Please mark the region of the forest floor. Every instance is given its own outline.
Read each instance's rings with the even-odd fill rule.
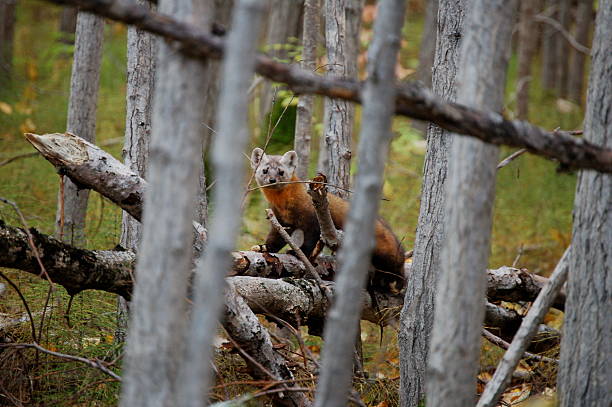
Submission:
[[[57,32],[59,9],[38,1],[26,0],[18,8],[14,77],[13,83],[0,89],[0,197],[15,201],[25,216],[28,225],[48,234],[53,234],[59,178],[50,164],[38,156],[21,158],[8,163],[2,161],[33,150],[23,137],[24,132],[50,133],[64,131],[69,90],[72,46],[59,41]],[[512,265],[521,252],[517,265],[543,275],[549,274],[570,241],[575,174],[557,173],[555,163],[525,154],[499,171],[490,266]],[[114,342],[116,298],[109,293],[86,291],[74,298],[70,313],[66,314],[69,298],[61,288],[50,289],[46,282],[28,274],[1,269],[20,289],[35,316],[35,325],[40,344],[50,349],[92,358],[115,359],[122,349]],[[33,382],[27,384],[20,375],[0,377],[1,392],[9,392],[29,405],[113,405],[117,403],[119,386],[96,370],[28,350],[15,353],[9,358],[0,354],[0,371],[9,372],[9,367],[27,367]],[[405,248],[410,249],[413,244],[419,209],[419,198],[425,142],[407,118],[396,118],[393,125],[395,135],[387,168],[381,212],[402,240]],[[126,28],[108,21],[105,29],[104,50],[97,123],[97,142],[107,142],[123,137],[125,110]],[[374,380],[361,385],[364,398],[370,405],[396,405],[399,372],[396,332],[387,327],[381,339],[377,326],[363,322],[362,334],[366,370]],[[583,112],[578,106],[555,98],[541,89],[536,71],[533,78],[531,97],[531,120],[546,129],[580,130]],[[87,218],[87,249],[111,249],[119,243],[122,211],[96,193],[91,193]],[[265,203],[258,191],[248,194],[239,248],[245,249],[264,240],[268,227],[264,212]],[[405,32],[405,45],[401,55],[402,72],[409,74],[416,68],[422,16],[413,14]],[[0,318],[23,316],[25,309],[17,294],[8,286],[0,301]],[[291,149],[290,123],[273,134],[272,154]],[[512,117],[515,106],[515,61],[513,57],[507,88],[506,116]],[[483,377],[502,352],[485,343],[482,357]],[[257,123],[257,112],[252,112],[253,147],[266,137],[267,120]],[[225,384],[245,378],[241,363],[227,363]],[[0,218],[11,225],[21,226],[21,221],[10,206],[0,206]],[[231,397],[245,390],[243,385],[225,385],[219,391],[223,397]],[[13,336],[25,342],[33,340],[27,324]],[[316,353],[321,345],[320,338],[306,336],[308,346]],[[120,141],[105,148],[121,160]],[[290,103],[288,92],[278,92],[277,103]],[[551,376],[539,383],[539,389],[555,386]],[[319,101],[316,131],[321,132],[321,105]],[[513,151],[503,148],[500,160]],[[214,181],[214,174],[209,170],[208,179]],[[552,323],[559,324],[559,318],[551,318]],[[41,322],[45,303],[48,308]],[[8,401],[0,398],[0,405]]]

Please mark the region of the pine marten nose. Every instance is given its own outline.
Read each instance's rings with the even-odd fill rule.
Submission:
[[[269,183],[276,183],[276,179],[274,178],[270,178],[269,181]]]

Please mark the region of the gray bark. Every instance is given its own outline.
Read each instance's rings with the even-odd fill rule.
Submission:
[[[512,378],[512,374],[526,350],[531,340],[536,333],[539,325],[542,320],[560,291],[567,278],[569,267],[569,250],[568,248],[556,267],[547,285],[540,293],[528,312],[508,349],[482,394],[478,402],[477,407],[495,407],[501,394],[503,393]]]
[[[400,399],[403,407],[417,406],[425,394],[425,377],[434,312],[435,291],[440,270],[440,262],[439,255],[444,235],[445,209],[445,193],[448,165],[448,156],[452,140],[448,131],[430,123],[427,135],[427,148],[424,167],[419,218],[414,248],[413,262],[406,286],[406,294],[398,337],[400,349]],[[459,62],[460,46],[463,40],[463,22],[467,0],[441,0],[438,15],[438,28],[435,58],[433,68],[433,91],[443,99],[453,102],[456,97],[455,79]]]
[[[0,83],[6,83],[11,79],[13,67],[13,51],[14,35],[16,19],[15,11],[16,7],[16,0],[0,0]]]
[[[550,90],[554,89],[557,82],[557,68],[556,70],[557,62],[556,57],[558,37],[554,28],[547,24],[542,27],[542,32],[541,49],[542,53],[541,58],[541,79],[543,88]],[[557,19],[557,12],[558,8],[557,4],[557,0],[545,0],[544,5],[543,14],[554,19]]]
[[[104,22],[102,17],[85,12],[79,12],[77,18],[74,58],[72,69],[67,125],[67,132],[77,134],[85,140],[95,143],[96,114],[102,49]],[[83,246],[85,242],[85,221],[89,191],[81,190],[67,178],[63,177],[64,187],[58,197],[58,208],[56,218],[55,234],[59,239],[78,246]]]
[[[612,299],[612,175],[582,170],[579,174],[574,207],[574,217],[570,272],[567,285],[567,301],[558,380],[558,392],[561,406],[609,406],[612,383],[612,365],[610,361],[612,353],[612,314],[609,309]],[[606,146],[612,147],[612,56],[612,0],[602,0],[599,4],[594,41],[584,130],[585,138]]]
[[[297,177],[302,180],[307,179],[310,160],[310,154],[312,135],[312,123],[314,99],[314,95],[300,95],[298,101],[294,145],[294,149],[298,156],[298,167],[296,171]],[[316,54],[318,38],[320,27],[320,0],[304,0],[304,11],[302,41],[303,48],[301,66],[305,70],[314,72],[316,68]]]
[[[124,164],[144,179],[147,161],[151,129],[151,110],[154,81],[156,40],[151,34],[136,27],[129,26],[127,36],[127,78],[126,101],[126,122],[123,152]],[[124,211],[122,215],[122,223],[120,243],[122,247],[136,251],[140,242],[141,230],[141,223]],[[115,341],[124,342],[127,334],[128,312],[127,302],[119,296],[117,304],[117,329],[115,335]],[[138,0],[139,4],[150,5],[147,0]]]
[[[340,269],[336,280],[338,289],[334,303],[328,315],[324,336],[325,346],[323,351],[321,373],[315,401],[315,406],[346,406],[352,379],[352,363],[362,299],[359,293],[364,289],[374,243],[374,229],[382,187],[382,178],[391,136],[391,124],[395,94],[395,67],[401,39],[401,30],[404,20],[405,2],[401,0],[384,0],[379,3],[378,15],[374,27],[374,38],[369,50],[368,67],[368,77],[365,82],[363,115],[359,146],[359,172],[356,179],[355,192],[349,213],[343,245],[339,255]]]
[[[570,59],[570,44],[558,29],[555,34],[557,36],[556,45],[556,53],[555,64],[557,72],[556,75],[556,82],[555,86],[558,96],[564,98],[567,96],[568,70]],[[569,32],[570,20],[571,18],[570,11],[572,0],[557,0],[558,10],[557,19],[562,28],[567,32]]]
[[[538,27],[534,17],[541,8],[541,0],[523,0],[520,5],[520,13],[518,29],[518,62],[516,99],[517,101],[517,118],[523,120],[528,120],[529,91],[531,80],[532,63],[537,49],[537,42],[533,40],[537,37],[537,33]]]
[[[270,3],[265,44],[273,47],[266,53],[274,58],[283,60],[288,59],[287,50],[283,49],[274,49],[275,45],[288,43],[290,37],[299,38],[300,20],[303,0],[270,0]],[[264,82],[261,87],[260,96],[260,113],[262,118],[272,107],[274,92],[271,82]]]
[[[586,55],[572,47],[572,58],[569,66],[568,81],[568,98],[582,105],[583,99],[585,68]],[[589,45],[589,37],[594,18],[593,1],[589,0],[578,0],[576,12],[575,38],[578,43],[588,47]]]
[[[176,379],[184,342],[182,333],[186,323],[186,303],[184,299],[192,266],[192,223],[195,213],[203,134],[202,123],[205,105],[200,90],[206,88],[206,64],[178,53],[173,43],[160,42],[157,54],[157,73],[155,84],[150,150],[147,174],[150,183],[145,200],[142,241],[136,271],[138,282],[135,287],[127,345],[121,406],[164,406],[175,405],[178,396]],[[164,0],[159,3],[160,12],[205,28],[210,27],[210,3],[205,1],[182,1]]]
[[[194,310],[186,339],[186,353],[179,376],[180,389],[177,393],[180,405],[201,406],[207,399],[206,395],[212,380],[210,365],[212,358],[212,343],[222,305],[225,273],[231,264],[230,253],[234,248],[240,225],[241,201],[237,197],[242,196],[242,186],[240,182],[244,174],[243,155],[248,139],[247,113],[248,109],[247,92],[254,72],[256,48],[260,25],[265,9],[265,3],[260,0],[242,0],[237,3],[232,19],[232,29],[229,33],[225,58],[223,62],[223,75],[218,113],[218,136],[212,151],[213,167],[215,171],[217,188],[214,197],[215,214],[211,223],[209,238],[203,259],[198,266],[194,286]]]
[[[327,76],[336,77],[356,78],[359,37],[359,23],[361,15],[361,0],[325,0],[325,34],[327,53]],[[330,184],[346,189],[350,188],[350,166],[352,155],[352,140],[355,110],[354,105],[348,101],[326,98],[324,113],[324,133],[322,137],[319,164],[319,170],[326,175]],[[348,192],[331,186],[329,191],[348,200]]]
[[[449,158],[449,177],[447,186],[445,240],[440,258],[441,270],[435,304],[435,313],[428,366],[429,380],[427,387],[427,403],[432,405],[459,406],[473,405],[475,399],[476,377],[480,347],[480,334],[485,313],[484,298],[486,287],[486,278],[479,270],[484,269],[488,263],[498,148],[475,140],[459,137],[453,141]],[[495,111],[501,111],[503,107],[504,89],[513,23],[518,4],[517,0],[473,0],[466,15],[464,41],[462,45],[461,66],[458,76],[457,101],[479,107],[486,107]],[[453,315],[456,310],[462,310],[461,314]]]

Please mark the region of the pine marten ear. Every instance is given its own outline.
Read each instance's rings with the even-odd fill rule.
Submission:
[[[251,166],[254,170],[258,167],[262,160],[265,155],[265,154],[262,149],[257,147],[258,148],[253,149],[251,156]]]
[[[290,170],[292,171],[296,169],[298,162],[298,157],[296,152],[292,150],[287,152],[281,157],[280,164],[286,167]]]

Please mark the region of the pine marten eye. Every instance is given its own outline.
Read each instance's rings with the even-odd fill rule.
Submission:
[[[283,176],[284,175],[284,171],[283,170],[279,170],[278,172],[279,176]]]
[[[262,172],[263,174],[267,174],[268,173],[268,169],[266,168],[262,170]]]

